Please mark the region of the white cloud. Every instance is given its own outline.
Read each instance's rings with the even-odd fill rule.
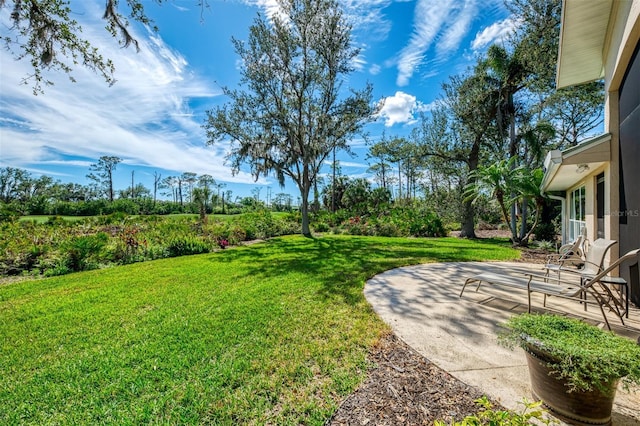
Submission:
[[[204,131],[201,126],[205,117],[202,111],[194,110],[189,104],[218,96],[220,92],[213,83],[194,73],[183,56],[164,43],[161,38],[151,33],[134,33],[140,44],[140,53],[131,48],[121,49],[102,27],[101,21],[82,22],[85,37],[92,39],[104,57],[113,58],[116,68],[116,83],[111,88],[100,77],[80,65],[72,71],[78,83],[72,83],[61,73],[52,76],[55,86],[45,87],[45,95],[34,96],[30,85],[19,85],[20,81],[31,72],[28,61],[17,61],[5,50],[0,51],[0,61],[2,65],[2,100],[0,104],[0,134],[2,141],[2,164],[31,169],[61,164],[70,168],[86,166],[86,159],[97,159],[104,155],[114,155],[124,159],[124,163],[151,167],[173,171],[189,171],[201,174],[206,173],[225,181],[253,183],[253,179],[246,172],[230,179],[229,168],[223,162],[229,145],[221,144],[213,148],[206,146]],[[100,14],[85,13],[83,19]],[[93,4],[93,8],[100,9],[100,4]]]
[[[383,9],[391,4],[394,0],[341,0],[339,3],[343,9],[345,18],[356,30],[362,28],[366,29],[368,36],[382,39],[386,37],[391,28],[391,22],[383,15]],[[276,0],[239,0],[245,4],[257,7],[271,20],[274,16],[281,15],[283,18],[281,7]],[[409,0],[395,0],[398,1],[411,1]]]
[[[282,10],[280,6],[276,0],[243,0],[244,3],[248,5],[255,6],[263,10],[268,19],[273,20],[274,16],[279,16],[282,18],[284,18]]]
[[[426,53],[450,15],[451,10],[456,6],[452,0],[443,0],[435,2],[427,0],[418,0],[414,14],[414,31],[407,45],[401,51],[399,55],[398,66],[398,74],[396,82],[398,86],[406,86],[413,75],[417,67],[423,62]]]
[[[374,76],[380,73],[382,69],[381,70],[381,66],[377,64],[373,64],[369,69],[369,73]]]
[[[370,167],[366,164],[354,162],[346,161],[341,161],[340,159],[339,164],[341,167],[356,168],[367,168]],[[332,166],[332,161],[328,159],[324,161],[324,164],[328,166]]]
[[[462,40],[468,33],[473,20],[476,16],[477,12],[476,2],[473,0],[467,0],[460,6],[459,11],[453,18],[449,27],[445,29],[443,34],[437,45],[437,52],[440,57],[446,56],[452,51],[457,50]]]
[[[353,58],[351,62],[351,66],[357,71],[362,71],[365,67],[367,63],[366,59],[364,57],[361,51],[361,53]]]
[[[415,122],[414,114],[418,112],[427,110],[428,106],[417,101],[415,96],[399,91],[393,96],[388,97],[383,100],[383,106],[378,114],[378,118],[384,118],[386,127],[390,127],[396,124],[411,124]]]
[[[474,40],[472,41],[471,46],[473,50],[478,50],[505,39],[517,28],[518,24],[516,20],[509,18],[502,20],[495,23],[478,32]]]
[[[438,74],[440,66],[459,50],[461,45],[468,36],[475,21],[488,14],[495,13],[504,13],[503,7],[500,2],[485,0],[417,0],[413,20],[413,32],[408,42],[400,51],[396,60],[397,73],[396,84],[401,87],[407,86],[416,72],[420,70],[421,79]],[[505,38],[518,23],[510,19],[505,19],[489,27],[477,34],[472,46],[474,50],[483,47],[488,44]],[[430,49],[433,53],[429,54]]]
[[[364,29],[367,33],[367,37],[373,39],[385,39],[391,29],[391,23],[384,15],[383,10],[393,2],[392,0],[342,0],[340,3],[344,9],[348,20],[353,26],[354,30]]]

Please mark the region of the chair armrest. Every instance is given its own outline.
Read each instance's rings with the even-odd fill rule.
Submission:
[[[545,275],[527,272],[522,274],[530,278],[528,279],[534,280],[532,279],[540,280],[554,284],[562,284],[574,286],[579,285],[578,283],[571,281],[563,279],[559,279],[555,277],[550,277]]]
[[[605,277],[601,277],[599,281],[606,284],[622,285],[624,286],[628,285],[627,281],[623,278],[621,277],[603,276]],[[590,274],[583,274],[583,277],[587,280],[592,280],[595,276],[596,275]]]
[[[562,255],[566,254],[568,252],[573,250],[574,246],[574,244],[570,243],[571,244],[566,244],[561,246],[558,250],[558,253],[556,254]]]
[[[559,264],[561,265],[565,263],[571,262],[580,263],[584,263],[585,261],[583,258],[577,255],[571,254],[559,255],[561,254],[552,254],[547,256],[546,264]]]

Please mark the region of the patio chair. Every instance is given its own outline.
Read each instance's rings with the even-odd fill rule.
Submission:
[[[544,294],[543,306],[546,306],[546,296],[552,296],[575,300],[585,304],[586,310],[586,303],[594,303],[598,305],[602,314],[606,326],[611,329],[606,313],[605,308],[615,314],[624,326],[624,317],[628,315],[629,306],[628,285],[624,279],[617,277],[611,277],[610,273],[624,262],[637,257],[640,253],[640,249],[635,249],[625,254],[610,265],[593,276],[585,276],[578,282],[568,282],[560,280],[552,284],[545,281],[536,281],[545,277],[527,273],[522,276],[516,276],[507,274],[483,273],[467,278],[460,293],[461,298],[467,285],[471,283],[477,283],[476,292],[482,283],[484,283],[522,289],[527,291],[528,303],[528,311],[531,312],[531,293],[537,293]],[[625,293],[614,294],[610,285],[625,286]]]
[[[551,271],[556,272],[558,281],[560,281],[562,272],[567,272],[573,274],[585,275],[590,276],[594,276],[602,271],[606,254],[613,245],[617,244],[618,241],[599,238],[594,241],[584,255],[584,258],[568,255],[564,258],[560,257],[557,263],[548,262],[544,265],[545,273],[545,277],[548,277]],[[581,266],[577,268],[571,267],[579,262]]]
[[[584,264],[585,252],[585,247],[589,246],[585,235],[580,234],[572,243],[570,243],[563,245],[559,248],[557,253],[554,253],[547,256],[545,264],[548,265],[558,265],[579,267]]]

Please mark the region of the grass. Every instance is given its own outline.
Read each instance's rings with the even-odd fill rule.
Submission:
[[[0,286],[0,424],[137,424],[146,423],[179,424],[323,424],[344,397],[351,393],[367,373],[366,353],[387,329],[365,301],[362,290],[366,278],[393,267],[432,261],[511,259],[519,255],[504,242],[467,241],[453,238],[417,239],[328,236],[315,239],[296,237],[277,238],[264,243],[203,255],[169,259]]]
[[[29,215],[25,216],[21,216],[18,221],[25,222],[33,222],[38,224],[42,224],[47,222],[54,215]],[[74,222],[84,220],[93,216],[57,216],[67,221]]]
[[[19,218],[20,221],[24,221],[33,222],[40,224],[46,223],[51,217],[54,217],[54,215],[26,215]],[[177,214],[172,214],[164,215],[163,217],[180,220],[184,218],[189,218],[194,219],[199,217],[199,214],[183,213],[179,213]],[[97,218],[101,216],[55,216],[68,221],[73,222],[82,220],[90,218]],[[215,219],[228,220],[235,216],[233,215],[212,214],[207,216],[212,219],[215,218]],[[136,217],[134,214],[130,217]]]

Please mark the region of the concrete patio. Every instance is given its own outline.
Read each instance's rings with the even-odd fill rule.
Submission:
[[[523,398],[531,399],[528,372],[524,352],[517,348],[513,350],[498,345],[497,338],[502,323],[510,316],[527,310],[526,291],[483,284],[477,293],[474,285],[469,285],[461,299],[459,293],[466,278],[482,272],[507,273],[534,271],[541,271],[541,265],[535,264],[496,262],[461,262],[424,264],[391,270],[370,279],[365,286],[365,296],[376,312],[393,329],[394,333],[426,358],[464,382],[476,387],[508,408],[521,410]],[[538,312],[544,311],[574,315],[603,326],[602,316],[597,306],[589,305],[587,313],[577,301],[548,297],[546,309],[542,307],[542,294],[532,294],[532,303]],[[640,425],[640,388],[630,392],[619,389],[615,399],[613,425]],[[640,337],[640,310],[632,307],[623,327],[615,315],[608,314],[609,321],[615,332],[636,340]]]

